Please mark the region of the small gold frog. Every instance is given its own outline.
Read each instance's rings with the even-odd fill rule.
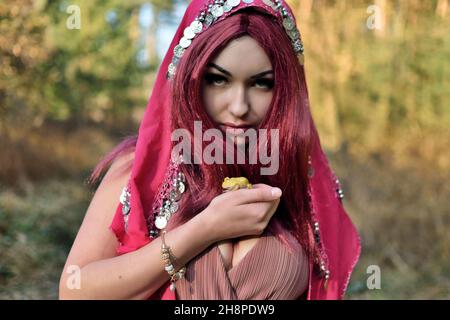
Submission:
[[[222,188],[223,188],[225,192],[237,190],[241,188],[246,188],[251,189],[253,186],[249,182],[247,178],[243,177],[236,177],[232,178],[226,177],[223,182],[222,184]]]

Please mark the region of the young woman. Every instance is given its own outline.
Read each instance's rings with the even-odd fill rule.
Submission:
[[[109,167],[93,198],[68,258],[60,280],[60,298],[76,299],[342,299],[360,252],[359,236],[341,204],[342,192],[323,152],[310,112],[303,62],[303,46],[291,8],[282,0],[192,0],[161,66],[138,136],[125,140],[97,166],[92,176],[94,181]],[[245,177],[253,187],[243,184],[242,189],[224,192],[222,183],[226,177]],[[79,287],[67,286],[78,274],[80,281]],[[241,161],[235,160],[235,151],[242,156]],[[68,270],[79,270],[77,275]]]

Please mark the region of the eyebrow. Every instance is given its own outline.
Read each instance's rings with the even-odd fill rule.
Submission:
[[[208,63],[208,65],[206,66],[214,68],[223,73],[231,77],[232,77],[232,74],[228,71],[221,67],[213,63]],[[274,73],[273,70],[269,70],[257,74],[250,77],[250,79],[254,79],[259,78],[268,74],[272,74]]]

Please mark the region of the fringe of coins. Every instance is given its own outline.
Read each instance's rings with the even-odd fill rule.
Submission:
[[[203,31],[207,29],[224,15],[236,8],[242,3],[247,4],[252,4],[255,0],[215,0],[210,3],[205,4],[205,7],[188,27],[185,28],[183,35],[179,42],[174,48],[174,54],[171,62],[168,67],[166,78],[170,80],[173,79],[176,72],[176,68],[186,49],[191,45],[194,38]],[[261,0],[264,4],[272,9],[276,13],[280,14],[282,18],[282,23],[285,30],[290,39],[294,51],[299,58],[299,61],[303,66],[304,62],[304,47],[300,32],[296,26],[294,18],[289,13],[285,6],[283,5],[281,0]]]
[[[182,162],[182,156],[177,162],[170,161],[163,183],[158,193],[155,201],[152,207],[152,214],[150,214],[147,223],[148,223],[149,237],[154,238],[161,234],[161,238],[162,242],[161,247],[161,258],[165,263],[165,269],[168,273],[170,278],[170,289],[173,293],[176,287],[175,281],[183,278],[186,272],[186,266],[182,266],[177,272],[174,265],[176,258],[171,251],[169,246],[166,245],[165,241],[166,227],[169,220],[179,209],[179,202],[183,194],[186,190],[186,180],[184,174],[181,172],[179,167]]]
[[[327,288],[329,278],[331,273],[328,267],[328,258],[323,247],[322,240],[321,242],[320,226],[318,221],[316,215],[312,199],[312,186],[310,181],[308,192],[308,200],[310,205],[313,227],[312,226],[314,239],[316,245],[316,249],[317,255],[314,260],[315,264],[318,268],[318,273],[324,280],[324,288]],[[308,162],[308,176],[311,180],[315,174],[311,158],[309,155]]]
[[[147,223],[149,232],[149,237],[155,238],[159,235],[160,231],[166,227],[169,220],[179,209],[179,202],[182,196],[186,191],[186,180],[184,174],[180,172],[179,167],[182,162],[182,157],[177,163],[171,160],[163,182],[153,204],[151,215],[150,213],[147,219]]]

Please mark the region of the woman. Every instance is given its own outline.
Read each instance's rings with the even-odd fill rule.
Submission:
[[[112,164],[94,195],[66,263],[60,282],[60,298],[167,299],[342,299],[352,271],[359,257],[360,249],[359,237],[341,204],[342,192],[324,154],[310,113],[303,63],[303,45],[290,8],[281,0],[247,0],[209,1],[195,0],[190,3],[161,67],[137,138],[128,138],[98,165],[92,176],[94,181],[108,164]],[[222,183],[225,177],[247,177],[254,188],[223,192]],[[74,275],[67,272],[72,265],[80,267],[80,288],[72,289],[67,284]],[[255,155],[260,158],[268,144],[272,161],[269,173],[263,161],[249,161]],[[257,136],[255,144],[248,132],[267,128],[271,137]],[[241,162],[235,161],[234,153],[224,164],[219,156],[229,156],[232,149],[240,155],[248,149]],[[182,136],[195,138],[183,146],[192,148],[179,148]],[[217,140],[211,153],[212,135]]]

